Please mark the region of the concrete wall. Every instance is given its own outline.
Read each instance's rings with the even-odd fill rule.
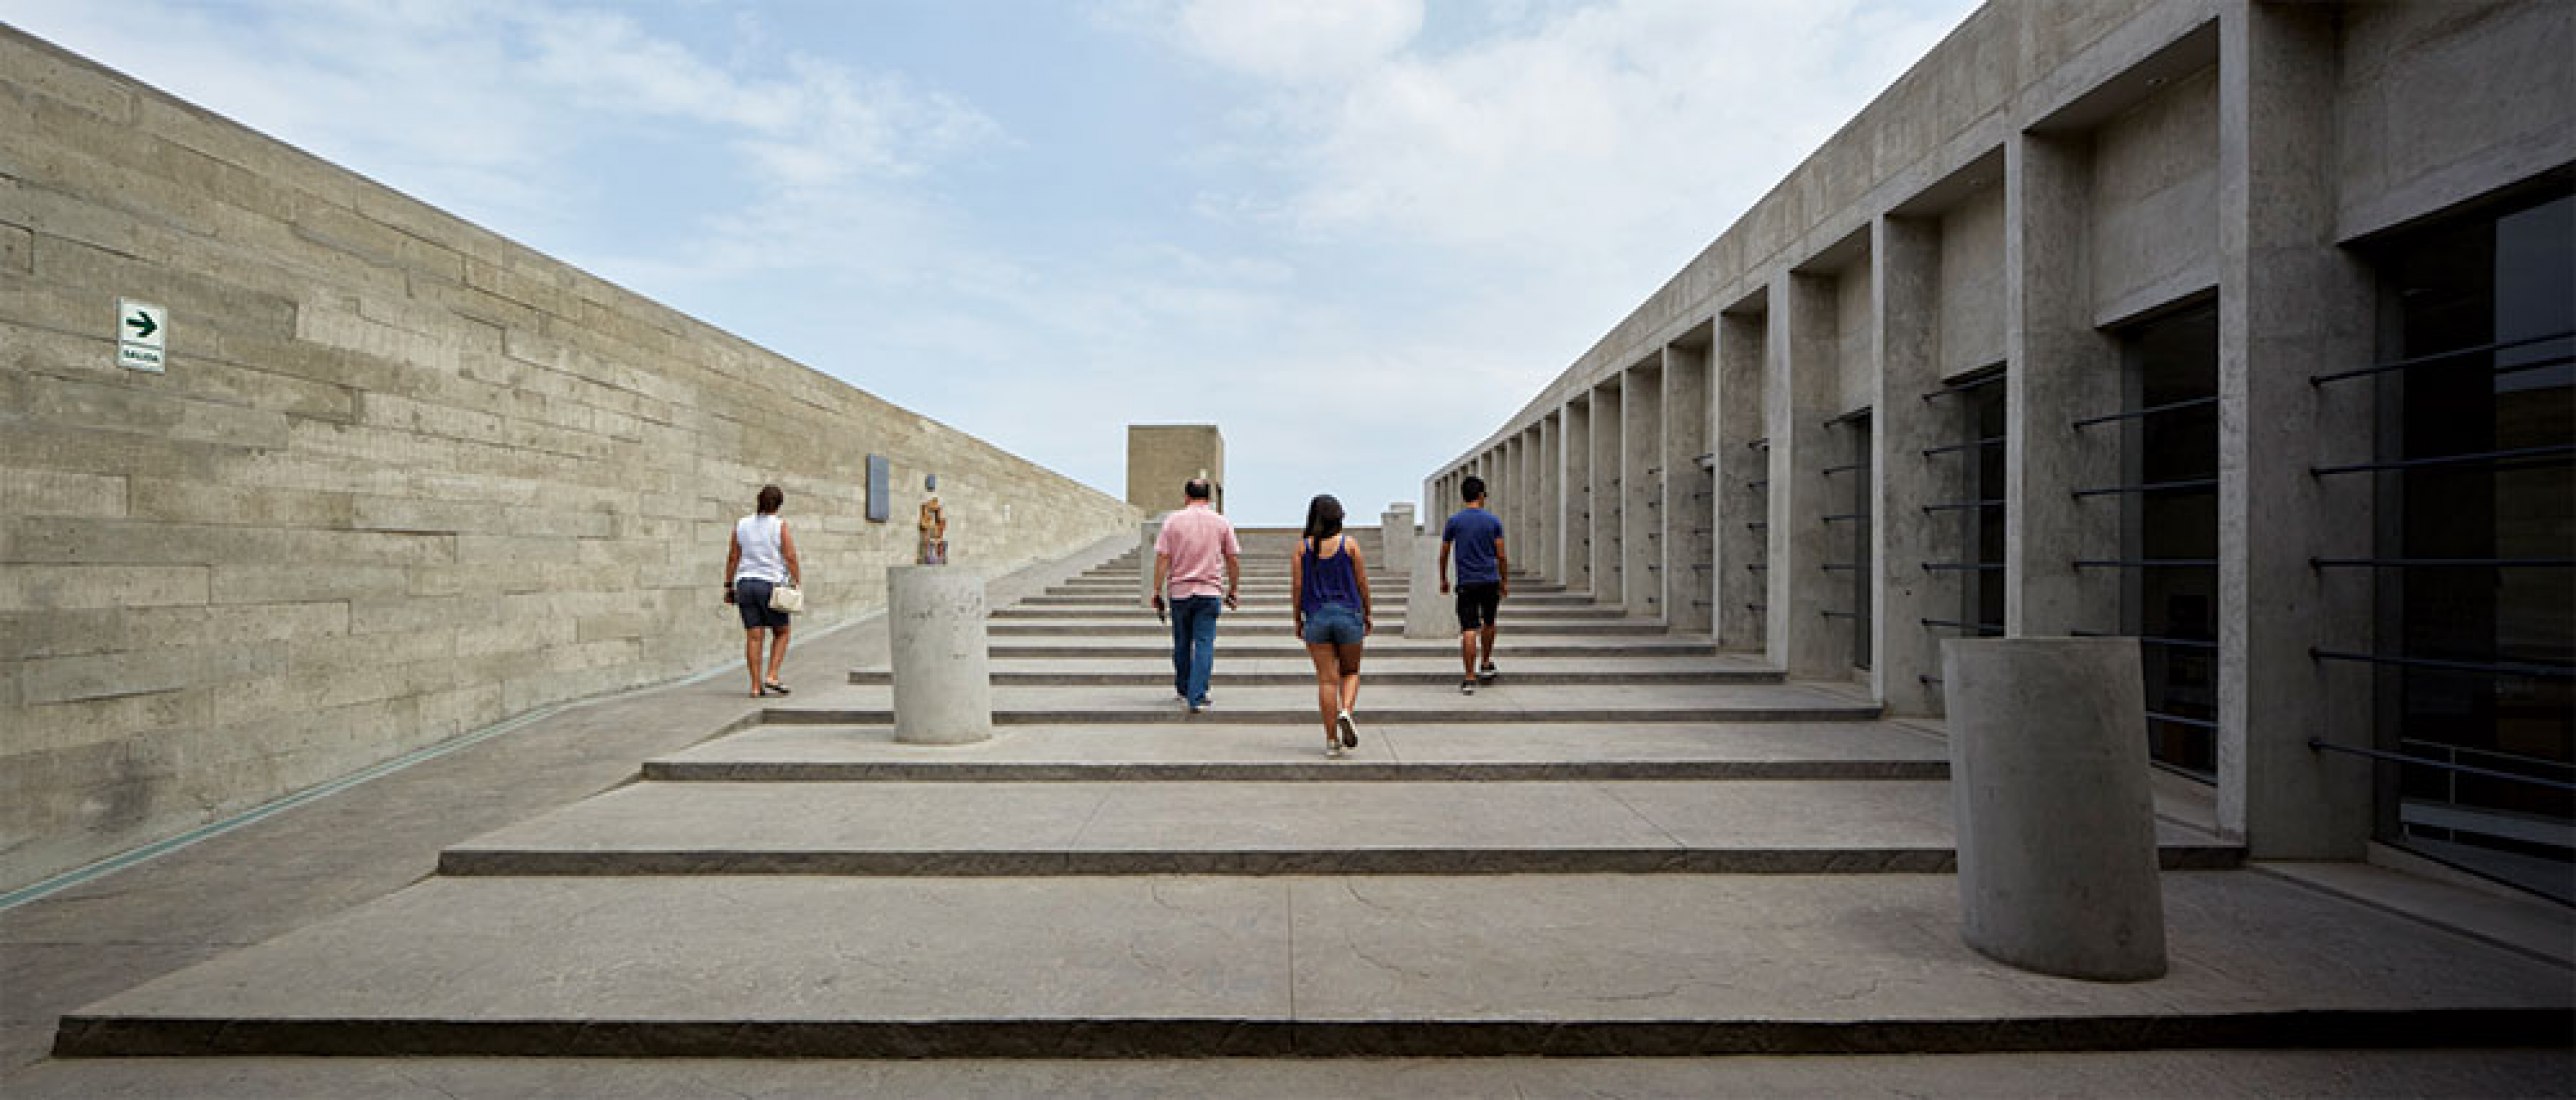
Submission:
[[[1217,426],[1210,424],[1187,425],[1130,425],[1127,436],[1126,502],[1152,516],[1184,506],[1184,483],[1205,473],[1219,492],[1216,504],[1222,510],[1222,489],[1225,478],[1223,437]]]
[[[740,660],[740,626],[719,598],[729,527],[765,481],[782,484],[808,581],[811,631],[883,606],[885,566],[910,559],[921,475],[938,473],[960,567],[999,569],[1135,529],[1127,505],[112,72],[0,28],[0,888],[23,884],[534,708]],[[120,369],[111,335],[120,296],[168,307],[166,373]],[[865,458],[893,460],[892,523],[864,520]]]
[[[1871,690],[1896,714],[1938,714],[1938,640],[1984,624],[1953,621],[1967,581],[2004,596],[2003,629],[2024,637],[2113,630],[2121,619],[2121,518],[2128,497],[2121,430],[2073,423],[2127,410],[2119,327],[2215,295],[2219,310],[2219,517],[2215,820],[2259,857],[2355,858],[2370,838],[2370,767],[2308,747],[2370,740],[2366,668],[2334,680],[2311,652],[2372,645],[2370,578],[2315,568],[2309,558],[2366,558],[2374,546],[2367,478],[2321,479],[2308,471],[2374,453],[2370,386],[2312,387],[2308,376],[2370,363],[2377,356],[2371,238],[2567,172],[2576,156],[2576,3],[2421,0],[2305,4],[2239,0],[1997,0],[1978,10],[1488,437],[1432,475],[1480,462],[1537,418],[1591,405],[1594,494],[1587,526],[1567,529],[1567,576],[1588,548],[1595,596],[1621,602],[1606,550],[1632,521],[1600,487],[1623,378],[1714,337],[1708,419],[1716,488],[1708,514],[1665,514],[1660,522],[1715,531],[1715,643],[1762,653],[1794,677],[1844,679],[1852,650],[1836,610],[1853,601],[1818,578],[1852,551],[1820,530],[1817,517],[1852,506],[1821,471],[1852,456],[1823,422],[1874,402]],[[1964,496],[1966,404],[1942,385],[1997,364],[2008,370],[1980,399],[2005,398],[2004,483]],[[2001,500],[2005,560],[1970,562],[1962,519]]]

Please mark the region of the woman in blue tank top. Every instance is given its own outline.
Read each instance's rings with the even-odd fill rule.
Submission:
[[[1298,554],[1292,560],[1292,602],[1295,627],[1316,668],[1319,706],[1329,758],[1338,758],[1359,742],[1351,714],[1357,698],[1364,637],[1372,627],[1366,567],[1356,544],[1342,533],[1344,511],[1335,497],[1319,494],[1310,503]]]

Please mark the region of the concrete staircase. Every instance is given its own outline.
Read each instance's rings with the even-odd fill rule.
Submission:
[[[2158,981],[2108,986],[2033,976],[1988,961],[1959,945],[1945,749],[1935,730],[1891,721],[1841,687],[1784,683],[1776,670],[1538,583],[1518,580],[1505,607],[1500,683],[1461,697],[1454,645],[1401,639],[1402,584],[1383,577],[1352,756],[1324,759],[1310,668],[1285,613],[1287,532],[1248,533],[1246,609],[1222,619],[1213,710],[1189,717],[1172,695],[1167,633],[1140,604],[1132,552],[992,617],[997,737],[970,747],[895,744],[886,671],[862,668],[641,768],[639,781],[446,850],[436,876],[378,902],[109,998],[62,1020],[57,1053],[973,1057],[1158,1057],[1318,1055],[1618,1055],[2563,1043],[2575,998],[2564,968],[2243,868],[2240,850],[2180,823],[2160,824],[2173,973]]]

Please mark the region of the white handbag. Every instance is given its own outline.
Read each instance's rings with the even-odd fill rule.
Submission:
[[[800,588],[780,583],[772,588],[768,601],[769,610],[785,613],[796,613],[802,610],[804,602]]]

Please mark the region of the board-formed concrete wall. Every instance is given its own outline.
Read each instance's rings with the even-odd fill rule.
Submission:
[[[296,150],[5,28],[0,28],[0,888],[23,884],[537,707],[740,660],[739,625],[719,599],[729,527],[764,482],[782,484],[809,583],[809,631],[883,607],[886,566],[911,559],[922,474],[937,473],[959,567],[996,570],[1132,531],[1139,515],[1123,503]],[[112,336],[120,296],[168,307],[166,374],[120,369]],[[891,522],[865,521],[866,455],[892,459]]]

